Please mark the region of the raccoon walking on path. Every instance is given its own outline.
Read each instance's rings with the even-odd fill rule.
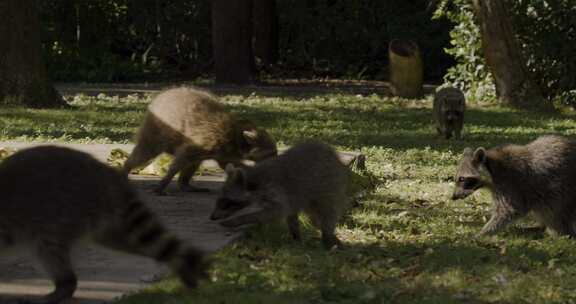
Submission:
[[[550,231],[560,235],[576,236],[575,224],[576,220],[576,142],[561,136],[549,135],[540,137],[527,145],[506,145],[487,150],[480,148],[473,151],[469,148],[465,149],[456,177],[455,188],[452,199],[461,199],[468,196],[478,189],[485,187],[491,190],[494,204],[491,218],[480,231],[479,235],[495,233],[514,220],[531,212],[540,223]]]
[[[156,216],[141,203],[135,191],[124,174],[101,163],[85,153],[65,148],[50,146],[43,146],[20,151],[3,161],[0,166],[0,250],[21,247],[31,250],[52,279],[55,289],[38,303],[55,304],[72,297],[77,285],[77,279],[71,264],[70,251],[78,240],[87,239],[110,248],[133,254],[150,257],[171,267],[186,286],[192,288],[197,285],[197,280],[206,276],[202,252],[192,247],[186,247],[179,239],[167,232]]]
[[[149,106],[143,123],[138,132],[136,146],[124,165],[124,170],[127,174],[133,169],[143,165],[160,154],[165,152],[175,156],[166,174],[155,191],[159,194],[164,194],[165,189],[175,175],[180,172],[178,183],[181,191],[208,191],[208,189],[200,188],[190,185],[192,177],[203,160],[210,159],[216,160],[222,168],[228,163],[236,164],[245,159],[257,161],[277,155],[276,145],[273,139],[265,130],[258,128],[250,121],[241,119],[227,111],[217,98],[206,91],[188,87],[181,87],[164,91],[155,97]]]
[[[226,167],[227,179],[211,216],[212,220],[227,219],[220,223],[225,226],[232,227],[250,223],[259,223],[271,221],[275,219],[285,219],[291,234],[295,240],[301,240],[298,216],[300,211],[306,212],[315,226],[322,231],[322,241],[325,248],[329,249],[335,246],[341,246],[341,242],[335,234],[335,227],[349,201],[346,192],[349,174],[348,168],[342,163],[334,150],[327,145],[315,142],[306,142],[292,148],[275,158],[266,160],[253,167],[241,168],[235,168],[231,165]],[[248,214],[233,216],[240,210],[249,206],[256,206],[258,211]]]
[[[434,116],[438,133],[448,139],[449,139],[454,135],[456,139],[460,139],[464,121],[465,103],[465,96],[459,89],[453,88],[442,88],[434,94],[433,108]]]

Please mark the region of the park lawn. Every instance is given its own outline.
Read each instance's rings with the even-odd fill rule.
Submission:
[[[503,108],[471,106],[467,112],[464,139],[460,142],[444,140],[435,135],[431,117],[430,100],[408,101],[390,98],[344,94],[322,95],[307,97],[266,97],[253,94],[247,97],[224,96],[229,108],[267,127],[282,145],[290,145],[302,138],[314,137],[346,150],[359,150],[367,156],[367,167],[379,180],[376,190],[362,199],[360,206],[349,211],[338,228],[338,234],[347,246],[344,250],[326,251],[322,249],[317,231],[305,224],[302,244],[293,242],[282,223],[254,228],[248,238],[213,255],[210,281],[203,282],[197,290],[186,292],[175,279],[166,280],[137,293],[118,300],[117,304],[174,303],[505,303],[576,303],[576,243],[572,240],[511,228],[495,236],[473,239],[473,235],[489,217],[490,198],[486,190],[461,201],[449,201],[455,169],[459,155],[465,146],[492,146],[506,142],[525,143],[541,134],[554,133],[573,135],[576,131],[575,113],[567,112],[556,115],[531,114]],[[0,108],[0,140],[23,140],[85,142],[129,142],[143,115],[147,99],[135,97],[118,98],[75,96],[72,110],[29,110],[17,108]],[[519,226],[534,226],[528,218],[520,222]]]

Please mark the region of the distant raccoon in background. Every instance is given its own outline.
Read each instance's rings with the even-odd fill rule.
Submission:
[[[215,159],[223,169],[228,162],[236,164],[245,159],[257,161],[277,155],[276,145],[273,139],[265,130],[258,128],[250,121],[241,119],[227,111],[222,104],[218,102],[216,97],[206,91],[188,87],[182,87],[167,90],[156,96],[150,104],[143,123],[137,135],[137,143],[132,153],[124,165],[124,170],[127,174],[134,168],[140,167],[163,152],[173,155],[174,159],[170,166],[166,175],[161,181],[156,191],[159,194],[164,194],[165,189],[175,175],[180,172],[178,183],[181,191],[208,191],[208,189],[200,188],[190,185],[190,181],[202,161],[208,159]]]
[[[228,176],[211,217],[212,220],[227,219],[220,223],[225,226],[232,227],[250,223],[263,223],[278,219],[285,219],[291,234],[295,240],[301,240],[298,215],[302,210],[310,217],[313,224],[321,230],[323,246],[328,249],[342,244],[335,234],[335,227],[349,201],[346,192],[349,174],[348,168],[342,163],[334,150],[330,147],[324,144],[313,142],[308,142],[297,145],[275,158],[266,160],[253,167],[241,168],[235,168],[231,165],[227,166],[226,171]],[[252,213],[234,216],[239,210],[255,205],[259,210]]]
[[[155,215],[145,207],[123,174],[99,162],[87,154],[69,149],[51,146],[43,146],[20,151],[3,161],[0,166],[0,250],[12,247],[23,247],[31,250],[50,276],[56,289],[42,300],[42,304],[55,304],[72,297],[77,285],[77,279],[71,264],[70,251],[76,242],[86,238],[110,248],[129,253],[150,257],[171,267],[187,287],[195,287],[198,279],[206,276],[202,253],[195,248],[187,247],[176,237],[168,233]]]
[[[434,116],[438,133],[448,139],[449,139],[454,135],[456,139],[460,139],[464,121],[465,103],[465,96],[459,89],[453,88],[442,88],[434,94],[433,108]]]
[[[469,148],[465,149],[456,177],[455,189],[451,199],[463,199],[478,189],[485,187],[491,190],[494,204],[491,218],[478,235],[495,233],[514,220],[531,212],[540,223],[550,231],[560,235],[575,236],[576,206],[576,142],[561,136],[550,135],[541,137],[526,145],[506,145],[487,150],[480,148],[473,151]]]

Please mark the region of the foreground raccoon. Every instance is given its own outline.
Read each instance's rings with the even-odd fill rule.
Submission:
[[[167,232],[156,216],[145,207],[123,174],[101,163],[85,153],[55,146],[43,146],[20,151],[2,162],[0,168],[0,249],[23,247],[29,249],[36,256],[55,284],[55,290],[38,303],[55,304],[72,297],[78,281],[71,265],[70,250],[79,239],[89,239],[104,246],[129,253],[150,257],[171,267],[187,287],[195,287],[198,279],[206,276],[201,252],[191,247],[185,247],[181,241]]]
[[[454,133],[455,139],[460,139],[464,121],[465,101],[464,94],[459,89],[453,88],[443,88],[436,92],[434,96],[433,106],[434,116],[438,133],[448,139],[450,139]]]
[[[208,189],[195,187],[190,185],[190,180],[202,161],[208,159],[214,159],[223,167],[228,163],[238,163],[244,159],[259,161],[268,157],[278,155],[275,142],[267,132],[258,128],[249,121],[240,119],[226,111],[223,105],[217,101],[216,97],[205,91],[187,87],[168,89],[156,96],[149,106],[146,116],[137,136],[137,143],[132,153],[124,165],[124,170],[127,174],[134,168],[141,166],[165,151],[175,157],[164,177],[155,191],[159,194],[164,194],[165,189],[175,175],[180,172],[178,183],[181,191],[208,191]]]
[[[496,232],[515,219],[523,216],[530,212],[535,215],[537,220],[550,231],[562,235],[575,236],[576,204],[576,142],[560,136],[549,135],[540,137],[527,145],[507,145],[487,150],[480,148],[473,152],[470,148],[465,149],[456,177],[456,184],[452,199],[458,199],[465,198],[479,188],[486,187],[490,189],[492,193],[494,205],[491,218],[481,231],[480,236]]]
[[[308,142],[296,146],[275,158],[266,160],[253,167],[239,168],[229,165],[225,168],[228,176],[212,215],[210,219],[215,220],[226,218],[221,224],[230,227],[238,226],[249,223],[265,222],[280,218],[285,218],[292,237],[296,240],[300,240],[300,233],[298,215],[300,211],[306,212],[315,226],[321,230],[323,245],[328,249],[341,244],[334,231],[337,223],[349,200],[346,194],[349,171],[332,148],[324,144],[313,142]],[[233,216],[237,211],[249,206],[257,206],[258,211],[243,215]]]

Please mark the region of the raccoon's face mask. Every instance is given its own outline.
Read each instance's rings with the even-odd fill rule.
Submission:
[[[461,120],[461,117],[462,113],[458,111],[452,110],[448,110],[450,111],[445,111],[445,112],[444,116],[447,123],[447,124],[451,124],[457,122]]]
[[[251,204],[251,191],[258,187],[254,184],[247,181],[247,172],[248,168],[235,168],[231,163],[226,166],[227,179],[221,191],[220,197],[217,199],[215,208],[211,216],[211,220],[218,220],[227,218],[233,215],[239,211],[247,207]]]
[[[483,167],[485,166],[486,158],[486,152],[484,148],[479,148],[474,152],[470,149],[466,147],[455,179],[455,187],[452,196],[452,200],[462,199],[467,197],[478,189],[483,188],[486,184],[483,175]]]
[[[247,145],[247,150],[243,158],[256,162],[258,162],[278,155],[276,144],[272,138],[266,131],[262,130],[252,129],[254,130],[245,130],[242,134]]]

